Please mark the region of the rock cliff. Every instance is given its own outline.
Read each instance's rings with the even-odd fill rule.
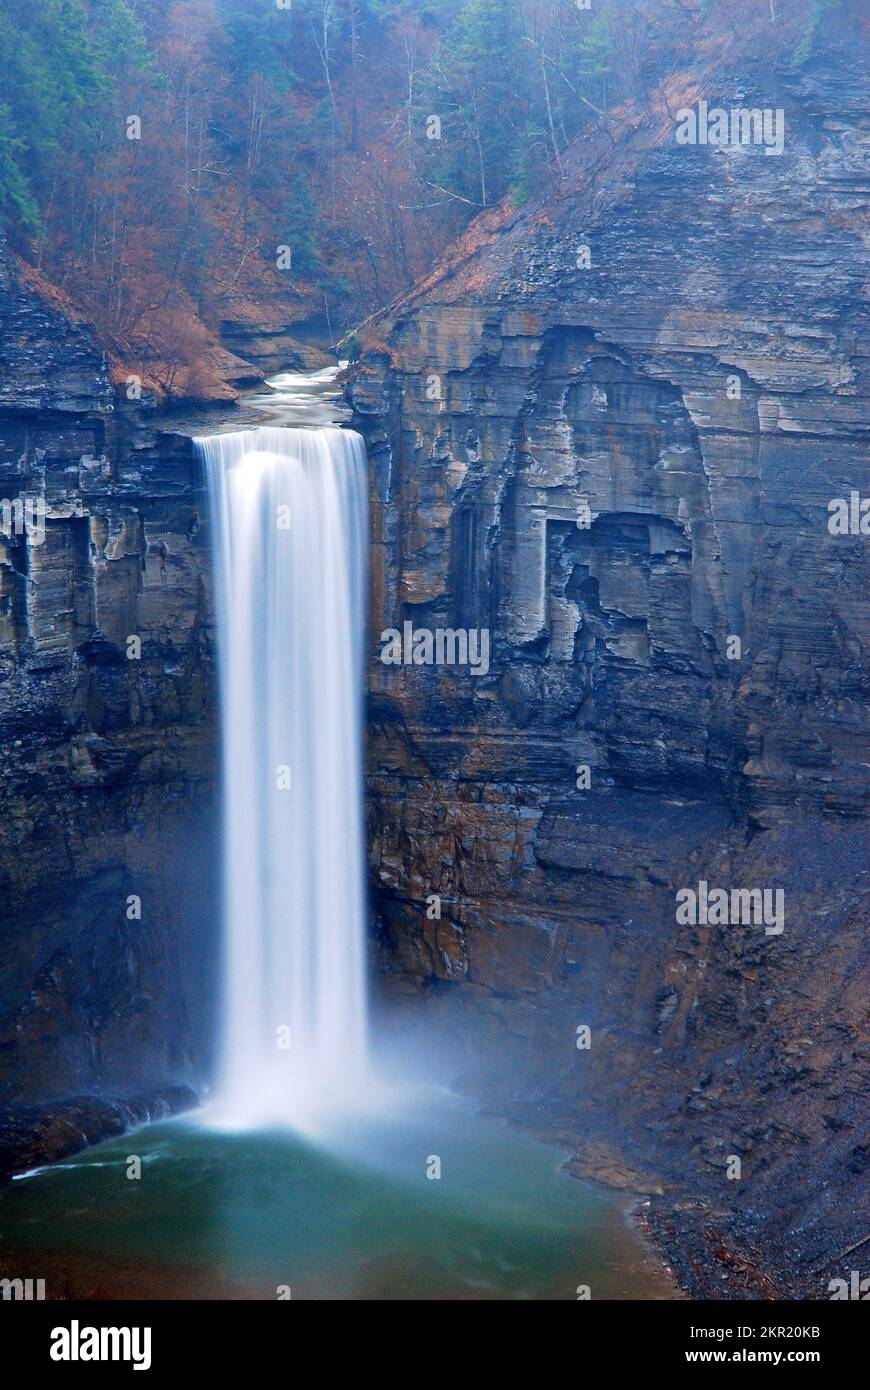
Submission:
[[[214,680],[209,625],[209,556],[204,539],[205,501],[189,440],[113,390],[102,351],[89,328],[62,297],[0,247],[0,781],[3,809],[0,837],[0,1099],[37,1101],[56,1096],[116,1092],[127,1097],[149,1084],[201,1078],[210,982],[214,965]]]
[[[868,949],[866,926],[868,535],[831,533],[829,503],[868,493],[868,361],[866,352],[867,64],[858,37],[801,68],[721,63],[706,74],[672,72],[646,106],[629,106],[571,148],[559,190],[482,216],[415,294],[371,328],[349,392],[371,455],[373,538],[369,763],[373,892],[383,960],[395,991],[466,1034],[466,1083],[524,1119],[572,1142],[588,1172],[640,1170],[635,1186],[675,1193],[652,1216],[688,1287],[715,1296],[824,1295],[838,1252],[865,1234],[870,1207]],[[784,148],[677,144],[677,112],[703,101],[720,108],[778,108],[785,114]],[[416,629],[488,629],[492,641],[488,674],[458,665],[382,663],[379,636],[408,622]],[[700,885],[783,890],[784,927],[677,921],[677,893]]]

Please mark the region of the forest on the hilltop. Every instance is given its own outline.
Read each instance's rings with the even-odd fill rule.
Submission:
[[[726,31],[768,12],[773,0],[377,0],[39,0],[5,0],[0,25],[0,221],[13,251],[92,320],[117,363],[138,364],[148,384],[172,391],[179,367],[196,361],[215,340],[218,323],[267,302],[281,307],[287,321],[323,316],[333,340],[427,274],[443,248],[475,214],[507,197],[519,206],[539,187],[562,177],[561,153],[582,128],[647,90],[678,61],[673,38],[689,23],[701,39],[713,10]],[[802,57],[832,0],[803,0]]]

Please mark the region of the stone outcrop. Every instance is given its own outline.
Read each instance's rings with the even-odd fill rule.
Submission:
[[[0,903],[0,1099],[33,1101],[94,1091],[128,1096],[157,1082],[201,1080],[215,949],[215,720],[205,496],[189,440],[146,408],[115,393],[95,335],[63,298],[0,248],[0,671]]]
[[[868,535],[830,533],[829,502],[868,492],[869,372],[866,352],[867,70],[858,35],[799,70],[735,64],[706,75],[672,74],[645,110],[629,107],[571,148],[559,190],[482,216],[422,287],[371,329],[349,393],[371,452],[373,533],[369,775],[373,894],[383,961],[396,992],[455,1032],[467,1024],[466,1083],[526,1120],[583,1146],[605,1142],[632,1167],[655,1172],[666,1190],[694,1196],[678,1221],[662,1216],[660,1238],[696,1220],[716,1232],[705,1261],[684,1261],[684,1281],[701,1293],[823,1295],[836,1253],[866,1233],[870,1176],[867,1140],[870,1057],[867,931]],[[674,113],[703,99],[712,107],[782,107],[785,149],[677,145]],[[409,621],[418,629],[489,629],[492,660],[485,676],[460,665],[383,665],[379,634]],[[676,894],[699,885],[784,890],[785,929],[676,921]],[[582,1026],[591,1028],[591,1048],[575,1046]],[[753,1260],[768,1273],[747,1283]]]
[[[265,303],[237,296],[226,301],[217,308],[221,342],[246,362],[254,364],[264,376],[282,372],[316,370],[333,365],[335,360],[323,347],[330,335],[328,322],[312,313],[307,300],[293,312],[284,302]]]
[[[57,1162],[109,1137],[114,1137],[144,1123],[159,1121],[192,1108],[197,1104],[197,1095],[188,1087],[181,1085],[160,1088],[144,1094],[115,1099],[83,1096],[41,1105],[0,1106],[0,1184],[15,1175],[49,1163]]]

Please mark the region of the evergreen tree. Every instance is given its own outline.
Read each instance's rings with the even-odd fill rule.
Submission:
[[[522,37],[522,15],[514,0],[469,0],[437,49],[424,89],[424,101],[441,122],[441,138],[431,142],[435,181],[458,197],[483,207],[492,204],[505,194],[516,172],[517,157],[534,80]]]
[[[136,61],[143,53],[140,29],[126,0],[92,0],[87,9],[81,0],[41,0],[37,5],[25,0],[12,0],[0,14],[0,65],[8,95],[0,114],[0,212],[5,220],[16,217],[31,228],[39,224],[38,208],[46,197],[53,176],[73,154],[88,156],[101,105],[109,96],[125,60]]]

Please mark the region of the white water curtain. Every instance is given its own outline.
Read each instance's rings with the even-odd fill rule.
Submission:
[[[197,440],[207,470],[214,530],[223,761],[225,962],[220,1075],[215,1108],[229,1124],[303,1123],[309,1114],[342,1105],[366,1083],[366,974],[362,799],[362,669],[366,599],[366,469],[364,443],[357,433],[339,429],[261,428]]]

